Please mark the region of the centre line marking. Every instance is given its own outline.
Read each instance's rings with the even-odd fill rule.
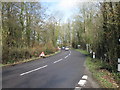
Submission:
[[[49,65],[45,65],[45,66],[40,67],[26,72],[21,74],[20,75],[20,76],[33,72],[44,68],[48,66]]]
[[[67,58],[69,56],[67,55],[65,58]]]
[[[62,60],[64,59],[60,59],[52,63],[56,63],[61,61]]]

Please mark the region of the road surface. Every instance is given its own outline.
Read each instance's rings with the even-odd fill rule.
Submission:
[[[79,52],[72,50],[68,51],[62,51],[58,54],[50,57],[37,60],[21,64],[16,65],[14,66],[6,67],[2,68],[2,88],[75,88],[75,86],[79,81],[84,74],[84,69],[85,55],[84,55]]]

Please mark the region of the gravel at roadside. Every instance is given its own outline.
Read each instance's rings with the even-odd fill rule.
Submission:
[[[85,67],[84,74],[88,76],[87,82],[85,86],[82,88],[100,88],[100,87],[94,79],[93,80],[92,74],[89,70],[85,63],[84,64]]]

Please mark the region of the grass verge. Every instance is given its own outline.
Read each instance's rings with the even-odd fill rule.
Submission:
[[[82,53],[83,54],[88,55],[89,54],[86,50],[78,49],[73,49],[75,50]]]
[[[106,63],[104,62],[101,61],[103,60],[95,59],[94,59],[88,56],[86,59],[86,65],[89,69],[89,70],[92,74],[93,77],[98,83],[101,87],[102,88],[120,88],[120,85],[118,84],[120,80],[119,75],[120,77],[120,75],[119,71],[118,73],[110,73],[108,70],[104,69],[100,69],[106,65]],[[75,50],[81,52],[83,54],[89,54],[84,50]],[[117,79],[118,80],[115,79],[116,77]]]
[[[114,77],[112,72],[111,74],[108,70],[104,69],[100,69],[106,64],[104,62],[100,62],[102,61],[98,59],[92,59],[91,57],[87,57],[86,61],[86,65],[89,69],[91,73],[92,72],[93,77],[94,77],[102,88],[116,88],[120,87],[117,83],[115,79],[114,80],[115,77],[115,75]]]
[[[2,64],[0,64],[0,67],[5,66]]]
[[[17,62],[6,64],[0,64],[0,67],[11,66],[13,66],[19,64],[28,62],[41,59],[41,57],[32,57],[34,58],[27,59]],[[45,58],[55,55],[61,51],[58,51],[56,52],[45,56]]]

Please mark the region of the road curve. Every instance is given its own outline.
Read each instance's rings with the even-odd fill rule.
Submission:
[[[68,51],[60,51],[62,52],[58,54],[50,57],[37,60],[21,64],[15,65],[16,66],[4,67],[2,69],[2,88],[74,88],[75,86],[84,74],[84,66],[85,56],[83,55],[79,52],[72,50]]]

